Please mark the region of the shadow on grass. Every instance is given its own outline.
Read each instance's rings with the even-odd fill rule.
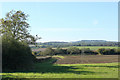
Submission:
[[[84,68],[89,67],[103,67],[114,68],[118,68],[118,66],[101,66],[97,65],[99,66],[95,65],[82,65],[78,67],[74,66],[66,66],[54,64],[53,63],[57,60],[53,58],[52,59],[46,60],[42,62],[39,62],[35,63],[35,64],[34,68],[28,71],[29,70],[24,71],[26,70],[22,71],[18,71],[10,72],[5,72],[8,73],[40,73],[44,74],[45,73],[70,73],[82,75],[88,75],[88,74],[92,75],[101,73],[101,74],[106,72],[97,72],[89,71],[85,71]],[[2,76],[4,80],[7,79],[5,80],[9,79],[10,80],[9,78],[16,78],[15,79],[16,80],[17,77],[20,77],[18,76],[16,76],[9,74],[5,75],[2,75]],[[30,79],[26,79],[24,80],[28,80]],[[13,79],[11,79],[13,80],[15,80]],[[47,80],[49,80],[48,78]],[[57,80],[56,78],[55,80]]]
[[[119,65],[113,66],[106,66],[102,65],[104,66],[96,65],[84,65],[84,67],[100,67],[113,68],[120,68],[120,66]]]
[[[3,78],[2,80],[4,79],[4,78],[8,79],[6,78],[14,78],[15,76],[8,74],[10,75],[2,75],[2,79]]]
[[[84,75],[89,74],[93,74],[96,72],[88,71],[83,71],[82,68],[83,70],[83,67],[76,68],[75,66],[65,66],[52,64],[57,60],[55,58],[51,58],[53,59],[46,60],[42,62],[38,63],[40,62],[35,63],[35,64],[34,68],[30,70],[25,70],[27,71],[23,70],[25,71],[20,71],[6,72],[3,73],[19,73],[21,72],[24,73],[68,73],[81,74],[86,74]],[[81,71],[76,70],[79,69],[81,69],[81,70]]]

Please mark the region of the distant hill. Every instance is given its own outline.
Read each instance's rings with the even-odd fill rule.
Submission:
[[[61,42],[57,41],[49,42],[39,43],[37,44],[42,46],[39,46],[43,48],[48,47],[62,47],[75,46],[118,46],[118,42],[112,41],[98,40],[81,40],[81,41],[67,42]]]
[[[105,40],[81,40],[81,42],[108,42]]]

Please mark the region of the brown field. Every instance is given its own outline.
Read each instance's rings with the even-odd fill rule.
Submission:
[[[64,59],[58,58],[57,56],[57,61],[54,63],[59,64],[88,64],[91,63],[89,64],[94,63],[107,63],[118,62],[118,55],[80,55],[82,56],[79,55],[77,56],[64,56]]]
[[[37,49],[32,49],[33,52],[44,51],[47,49],[45,48],[41,48]]]

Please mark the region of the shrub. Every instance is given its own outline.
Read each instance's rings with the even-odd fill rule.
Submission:
[[[71,47],[67,49],[67,53],[70,54],[80,54],[81,52],[82,51],[78,48],[74,47]]]
[[[54,50],[53,49],[49,47],[50,48],[48,48],[43,52],[41,53],[44,55],[50,55],[50,56],[54,55]]]
[[[44,56],[47,55],[43,53],[45,52],[41,51],[36,55],[39,56]]]
[[[33,66],[33,62],[35,58],[32,54],[31,50],[29,46],[23,42],[17,41],[16,40],[11,38],[7,39],[8,38],[3,38],[2,41],[2,68],[3,72],[7,70],[16,71],[28,70],[32,68]]]
[[[120,55],[120,48],[118,48],[115,50],[117,55]]]
[[[98,55],[100,55],[104,54],[105,48],[99,48],[98,50],[97,48]]]
[[[85,53],[90,53],[91,52],[90,48],[82,48],[81,51]]]
[[[98,53],[92,50],[89,49],[91,48],[82,48],[81,51],[82,52],[81,55],[83,53],[87,55],[96,55]]]
[[[56,49],[55,49],[54,53],[55,51],[55,55],[64,54],[66,54],[66,51],[64,49],[58,48]]]
[[[116,54],[115,49],[105,49],[103,53],[105,55],[112,55]]]
[[[97,50],[98,54],[107,55],[114,55],[118,54],[118,51],[114,49],[108,49],[110,48],[107,49],[101,48]]]

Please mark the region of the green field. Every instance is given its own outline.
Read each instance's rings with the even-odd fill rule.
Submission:
[[[3,78],[7,78],[5,77],[10,78],[118,78],[118,63],[104,63],[88,64],[52,64],[52,62],[56,59],[52,59],[50,60],[45,61],[42,63],[36,63],[34,69],[33,69],[30,71],[21,72],[7,73],[1,73],[2,76],[3,74]]]
[[[103,48],[108,49],[106,48],[114,49],[118,49],[118,47],[114,46],[73,46],[79,48],[79,49],[86,48],[90,48],[92,50],[96,50],[100,48]],[[70,48],[68,47],[63,47],[66,48]]]

